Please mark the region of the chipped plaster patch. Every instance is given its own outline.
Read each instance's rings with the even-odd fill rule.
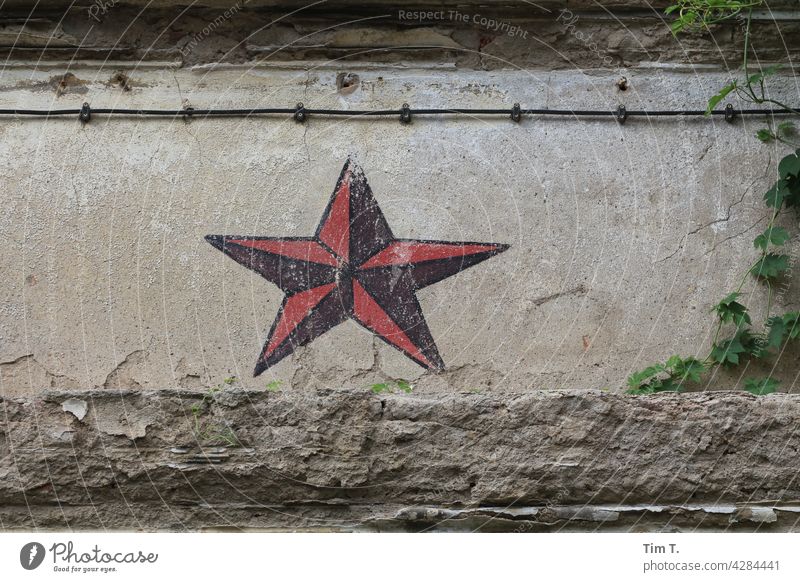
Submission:
[[[62,409],[64,412],[68,412],[72,414],[80,421],[82,421],[88,412],[88,403],[84,400],[71,398],[66,400],[62,404]]]

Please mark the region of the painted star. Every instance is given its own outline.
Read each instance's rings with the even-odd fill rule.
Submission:
[[[305,238],[286,238],[222,235],[208,235],[206,240],[234,260],[278,286],[286,295],[256,364],[254,377],[345,320],[352,319],[426,369],[441,370],[444,366],[415,294],[417,290],[440,281],[506,250],[509,245],[490,243],[453,242],[400,239],[394,237],[361,169],[348,159],[314,236]]]

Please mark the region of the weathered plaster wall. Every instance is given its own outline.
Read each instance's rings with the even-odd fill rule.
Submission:
[[[3,390],[8,394],[33,394],[41,389],[210,387],[233,375],[254,390],[277,378],[287,390],[366,386],[389,377],[414,380],[420,393],[464,389],[519,392],[533,389],[620,388],[631,370],[675,352],[700,355],[708,348],[713,322],[707,309],[738,283],[756,230],[766,219],[761,195],[772,179],[777,151],[750,139],[758,121],[632,119],[622,128],[611,120],[527,119],[518,125],[506,119],[417,119],[408,127],[394,121],[312,119],[304,126],[287,119],[106,120],[98,116],[84,127],[76,120],[4,120],[0,147],[5,187],[2,258],[8,274],[0,284],[5,301],[0,319]],[[442,374],[428,373],[354,324],[341,325],[254,380],[249,376],[283,297],[279,289],[219,253],[202,239],[207,234],[311,236],[348,155],[361,165],[396,236],[425,239],[487,241],[511,244],[511,250],[420,292],[420,301],[448,369]],[[436,69],[316,67],[307,71],[243,67],[185,70],[147,66],[129,72],[129,92],[108,81],[116,70],[72,66],[73,80],[59,98],[50,81],[57,70],[35,72],[20,67],[5,72],[4,99],[33,106],[76,106],[88,99],[94,107],[264,106],[302,101],[309,107],[394,108],[403,102],[434,107],[534,106],[604,108],[701,108],[706,96],[724,80],[721,74],[652,69],[628,71],[630,90],[618,91],[615,72],[458,72],[444,65]],[[341,70],[359,75],[358,89],[345,95],[336,85]],[[792,386],[796,354],[784,354],[778,373]],[[797,307],[798,284],[775,298],[780,307]],[[767,302],[763,289],[747,287],[747,303],[757,308]],[[712,380],[710,387],[735,388],[736,377]]]
[[[713,332],[709,307],[738,284],[766,215],[761,196],[773,179],[781,147],[760,145],[753,137],[760,119],[630,119],[623,127],[610,119],[526,118],[519,125],[505,118],[384,120],[312,118],[302,126],[287,118],[107,119],[97,115],[86,126],[72,119],[0,119],[0,169],[3,181],[0,258],[0,528],[164,528],[501,529],[505,530],[675,528],[788,530],[796,527],[797,403],[791,393],[760,398],[722,393],[634,398],[622,394],[627,374],[673,353],[706,355]],[[221,11],[213,1],[183,17],[118,5],[96,24],[82,9],[4,21],[0,107],[226,107],[398,108],[404,101],[416,107],[500,107],[698,109],[729,79],[725,64],[740,51],[737,26],[724,27],[713,42],[698,36],[677,47],[661,21],[623,1],[594,12],[586,2],[567,5],[580,16],[571,30],[546,12],[527,11],[518,4],[480,6],[528,30],[530,39],[514,39],[451,23],[400,23],[390,15],[308,36],[328,19],[345,22],[367,9],[346,3],[267,26],[279,11],[260,2],[202,33]],[[311,236],[348,156],[360,164],[397,237],[506,243],[511,249],[419,293],[419,299],[447,369],[429,373],[351,322],[337,327],[254,379],[251,372],[284,294],[204,241],[204,235]],[[781,19],[757,23],[785,35],[759,48],[766,62],[797,56],[798,20],[790,6],[774,3]],[[788,393],[797,387],[797,349],[746,374],[774,374]],[[782,310],[800,307],[797,277],[789,277],[772,299]],[[696,391],[741,389],[739,372],[713,374]],[[795,103],[800,91],[789,71],[769,83],[773,94]],[[413,394],[375,395],[369,386],[398,378],[413,382]],[[767,306],[764,289],[748,285],[744,299],[758,317]]]

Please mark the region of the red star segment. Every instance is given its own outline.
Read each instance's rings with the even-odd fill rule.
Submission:
[[[434,366],[422,353],[420,349],[411,341],[407,335],[386,313],[377,302],[357,281],[353,281],[354,300],[353,315],[360,324],[372,331],[422,365],[429,368]]]
[[[212,235],[205,237],[209,242],[239,263],[257,272],[283,290],[286,296],[256,364],[255,376],[342,322],[351,318],[425,368],[440,369],[444,367],[414,291],[453,275],[507,249],[508,245],[499,244],[395,239],[360,169],[348,159],[314,237],[308,238],[282,238]]]
[[[334,194],[327,219],[320,225],[318,236],[321,242],[328,246],[341,260],[345,262],[349,260],[350,202],[350,177],[349,172],[345,179],[340,181],[340,186]]]
[[[431,260],[463,257],[468,255],[491,251],[496,249],[498,245],[435,242],[413,241],[395,241],[361,265],[361,269],[383,266],[406,266]]]
[[[301,321],[303,321],[320,302],[325,297],[335,289],[336,283],[330,283],[291,295],[286,298],[274,329],[260,359],[267,359],[281,343],[285,340]]]

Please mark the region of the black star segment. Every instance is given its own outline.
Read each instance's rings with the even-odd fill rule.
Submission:
[[[349,160],[345,164],[331,198],[313,237],[287,238],[223,235],[208,235],[206,240],[234,260],[278,286],[286,295],[256,364],[255,376],[344,321],[352,319],[426,369],[442,369],[444,365],[414,292],[460,272],[506,250],[509,246],[505,244],[416,240],[395,238],[373,195],[362,169]]]

